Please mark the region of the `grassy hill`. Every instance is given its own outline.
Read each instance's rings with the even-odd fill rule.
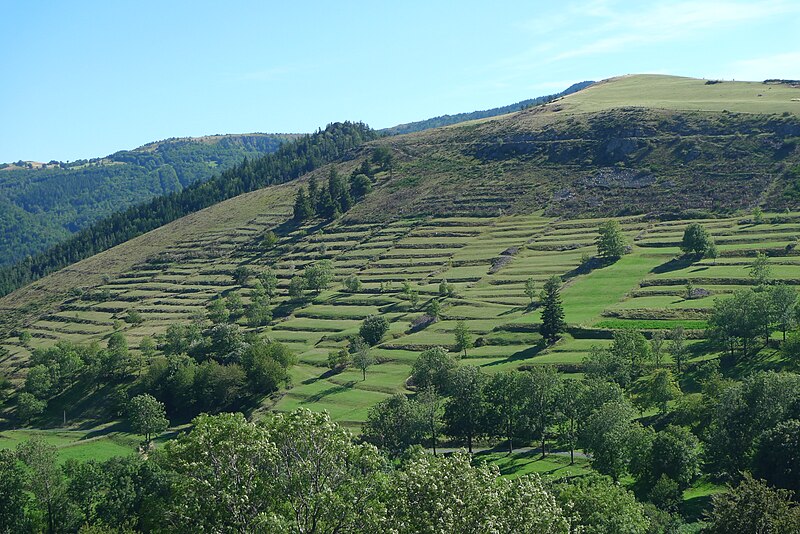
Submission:
[[[272,266],[280,278],[275,321],[260,333],[287,344],[300,358],[293,370],[294,384],[277,402],[277,410],[301,406],[329,410],[336,419],[355,425],[364,420],[369,406],[395,392],[402,391],[413,361],[421,350],[436,346],[453,347],[455,320],[464,319],[477,345],[468,352],[468,361],[491,372],[540,364],[554,365],[569,373],[581,373],[581,361],[591,346],[608,346],[612,328],[665,329],[681,325],[701,338],[713,299],[751,282],[747,268],[757,250],[771,250],[774,277],[793,285],[799,284],[800,255],[783,253],[800,232],[800,212],[781,216],[777,221],[753,226],[739,217],[701,220],[717,239],[722,257],[688,265],[673,262],[687,220],[655,221],[639,215],[623,219],[623,229],[633,245],[632,253],[611,266],[580,274],[581,255],[593,253],[598,219],[563,220],[535,215],[521,216],[406,219],[389,224],[331,224],[319,230],[313,225],[292,230],[272,251],[262,252],[254,244],[261,231],[285,216],[292,186],[286,184],[271,198],[251,193],[238,216],[220,220],[226,206],[204,216],[218,222],[213,232],[206,221],[168,244],[162,240],[177,228],[166,228],[162,235],[149,235],[100,255],[126,259],[128,265],[116,264],[119,274],[98,282],[97,289],[110,291],[110,299],[99,303],[72,297],[26,327],[33,339],[26,348],[13,336],[1,345],[9,352],[0,364],[21,379],[29,348],[51,345],[59,339],[102,342],[120,327],[134,349],[143,337],[163,332],[171,323],[191,321],[215,295],[236,292],[247,302],[253,283],[240,287],[232,281],[235,268],[243,264],[258,271]],[[333,375],[327,369],[327,353],[345,345],[347,336],[356,333],[362,320],[373,313],[390,318],[390,335],[374,352],[380,363],[370,370],[364,382],[356,369]],[[525,280],[533,277],[538,287],[554,273],[568,279],[563,294],[569,334],[556,345],[545,349],[540,343],[538,310],[530,308],[523,290]],[[338,280],[354,272],[364,285],[359,292],[346,291],[340,284],[306,301],[291,300],[286,293],[291,274],[320,258],[333,259]],[[442,320],[416,332],[412,327],[430,298],[436,297],[442,279],[456,286],[456,296],[445,298]],[[84,287],[91,279],[77,280],[84,269],[97,269],[104,258],[96,257],[42,282]],[[137,326],[118,324],[130,308],[141,312],[145,322]],[[686,300],[684,287],[689,279],[708,296]],[[715,356],[697,339],[693,357],[702,360]],[[406,281],[421,298],[415,308],[401,288]],[[776,354],[762,362],[766,368],[780,364]],[[269,211],[259,208],[269,201]]]
[[[105,157],[71,162],[51,162],[47,164],[5,164],[0,167],[0,266],[13,263],[43,250],[67,238],[73,233],[110,214],[154,197],[177,191],[195,182],[202,181],[241,162],[244,157],[252,158],[275,151],[284,141],[295,138],[292,134],[243,134],[170,139],[151,143],[133,150],[120,151]]]
[[[792,99],[800,90],[786,86],[727,82],[707,85],[704,81],[655,76],[630,76],[606,81],[547,105],[496,118],[371,142],[334,167],[347,175],[378,146],[389,146],[396,159],[392,171],[377,174],[373,191],[342,218],[332,222],[316,221],[300,227],[286,224],[297,187],[307,185],[310,176],[227,200],[62,270],[0,299],[0,322],[6,326],[1,365],[17,384],[24,376],[30,349],[63,340],[104,342],[115,330],[122,331],[134,350],[142,338],[164,332],[169,324],[191,321],[216,295],[238,293],[247,303],[253,285],[234,283],[235,268],[274,269],[281,280],[273,323],[257,331],[287,344],[298,357],[293,386],[264,407],[328,409],[339,420],[357,426],[373,403],[405,387],[411,362],[424,347],[453,345],[456,319],[464,319],[478,346],[467,357],[490,371],[549,363],[579,376],[583,357],[592,345],[607,345],[612,328],[661,329],[681,324],[700,338],[713,298],[749,282],[747,265],[757,249],[772,251],[775,277],[797,285],[797,259],[792,246],[800,230],[798,171],[800,126]],[[374,351],[380,362],[362,380],[355,370],[331,375],[326,366],[328,352],[342,346],[364,318],[379,312],[391,321],[390,336]],[[530,276],[540,285],[554,273],[567,280],[564,296],[569,333],[558,345],[546,349],[539,343],[537,310],[529,308],[522,286]],[[361,292],[347,292],[340,284],[304,302],[288,298],[288,280],[310,262],[325,258],[333,260],[337,281],[354,272],[364,284]],[[611,267],[585,272],[578,269],[583,254],[590,253],[598,224],[609,216],[619,217],[633,246],[632,253]],[[673,263],[681,233],[690,220],[701,220],[717,238],[721,259],[689,266]],[[442,320],[416,332],[411,326],[444,278],[456,287],[456,296],[446,298]],[[779,212],[762,225],[750,225],[743,212],[757,205]],[[756,88],[785,95],[774,101],[774,114],[760,114]],[[681,297],[687,279],[711,295],[687,301]],[[269,251],[260,246],[262,236],[268,228],[278,231],[279,244]],[[120,323],[130,308],[140,312],[145,322],[136,326]],[[699,338],[692,354],[699,360],[716,356]],[[401,288],[406,280],[421,299],[415,308]],[[84,299],[79,294],[100,291],[109,296],[101,302]],[[33,335],[28,347],[11,332],[12,328]],[[764,356],[763,367],[781,365],[776,354]],[[312,173],[320,182],[328,176],[329,165]],[[721,112],[738,101],[740,113]],[[73,413],[74,422],[98,415]],[[682,91],[684,102],[667,96]]]
[[[494,117],[519,111],[527,108],[544,104],[559,98],[580,91],[595,82],[589,81],[583,81],[572,85],[560,93],[528,99],[512,104],[491,109],[451,115],[444,115],[424,120],[399,125],[381,130],[380,134],[393,135],[405,134],[476,120]]]
[[[580,92],[565,97],[548,105],[554,108],[561,106],[569,113],[588,113],[623,107],[638,107],[686,111],[707,111],[758,114],[776,114],[789,113],[800,116],[800,91],[797,85],[775,81],[761,82],[747,82],[699,79],[661,75],[633,75],[612,78],[597,83]]]

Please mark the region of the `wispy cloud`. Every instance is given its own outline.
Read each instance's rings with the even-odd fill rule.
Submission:
[[[728,72],[725,73],[725,77],[732,78],[739,80],[749,80],[760,81],[771,78],[796,79],[800,79],[800,51],[795,51],[767,56],[742,60],[734,62],[729,68]]]
[[[585,0],[559,6],[557,11],[538,14],[536,18],[521,21],[515,24],[517,29],[528,33],[536,45],[501,60],[491,67],[513,77],[516,73],[529,72],[532,68],[551,67],[558,63],[579,58],[623,52],[638,47],[680,42],[691,39],[706,37],[707,32],[732,29],[789,14],[800,14],[800,3],[792,0],[678,0],[654,2],[628,2],[621,0]]]
[[[798,3],[779,0],[770,0],[761,2],[725,0],[703,1],[681,1],[644,4],[641,9],[630,9],[628,5],[623,8],[620,2],[608,1],[593,1],[573,6],[571,11],[582,14],[594,20],[594,29],[588,32],[589,39],[580,45],[569,48],[552,57],[549,61],[558,61],[575,57],[619,51],[629,47],[661,43],[699,36],[708,31],[770,18],[783,14],[800,12]]]

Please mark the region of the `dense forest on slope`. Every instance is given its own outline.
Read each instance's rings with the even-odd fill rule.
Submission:
[[[279,184],[298,177],[323,164],[343,157],[348,150],[377,137],[364,123],[333,123],[323,130],[282,145],[275,153],[253,160],[248,159],[207,181],[192,184],[183,189],[113,214],[78,232],[68,240],[58,244],[47,251],[0,270],[0,294],[5,294],[48,273],[107,249],[181,217],[229,198],[270,185]]]
[[[174,139],[149,144],[134,150],[117,152],[107,157],[69,162],[52,162],[42,165],[21,162],[0,166],[0,265],[10,264],[42,251],[97,221],[132,205],[144,202],[154,197],[179,191],[193,183],[207,180],[215,174],[233,167],[245,158],[256,158],[275,151],[284,142],[298,136],[279,134],[250,134]]]
[[[468,121],[493,117],[518,111],[549,102],[561,97],[572,94],[585,88],[594,83],[593,81],[583,81],[572,85],[560,93],[528,99],[509,105],[490,109],[451,115],[444,115],[424,120],[399,125],[378,131],[383,134],[394,135],[412,133],[455,124]]]

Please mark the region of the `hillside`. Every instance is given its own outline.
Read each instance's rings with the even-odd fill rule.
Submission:
[[[49,202],[51,211],[58,209],[55,217],[51,212],[46,218],[41,206],[33,206],[34,212],[28,211],[30,201],[19,206],[0,196],[0,205],[4,205],[4,215],[0,216],[0,231],[5,230],[4,240],[10,252],[0,262],[0,296],[47,273],[85,258],[208,205],[190,200],[192,207],[168,208],[169,215],[162,213],[154,217],[149,212],[164,212],[164,203],[191,185],[186,175],[205,177],[231,170],[246,182],[253,169],[242,166],[232,170],[232,165],[249,156],[252,162],[273,151],[284,140],[300,139],[297,135],[252,134],[248,135],[218,135],[190,138],[176,138],[150,143],[131,151],[123,151],[104,158],[63,163],[18,162],[0,165],[0,194],[4,173],[7,179],[6,190],[10,195],[21,194],[20,199],[33,196],[38,203]],[[499,108],[439,117],[382,130],[377,134],[395,135],[496,116],[547,102],[579,90],[593,82],[580,82],[557,94],[539,97]],[[245,191],[236,189],[211,200],[216,202]],[[127,177],[131,173],[146,173],[145,178]],[[150,188],[142,194],[133,195],[140,186]],[[221,182],[232,181],[231,176],[221,176]],[[120,234],[120,225],[129,228]],[[239,147],[239,151],[231,152],[230,147]],[[114,195],[126,197],[117,200]]]
[[[638,107],[687,111],[708,111],[755,114],[786,114],[800,115],[800,88],[796,82],[789,81],[782,83],[776,79],[763,82],[752,82],[709,80],[661,75],[628,75],[605,80],[578,93],[571,95],[549,105],[556,108],[563,106],[567,112],[574,113],[594,112],[623,107]]]
[[[419,294],[426,298],[443,278],[464,289],[467,306],[477,305],[475,320],[495,308],[503,322],[474,323],[474,332],[484,335],[507,324],[536,323],[536,313],[525,313],[520,285],[528,275],[540,280],[554,272],[566,277],[591,242],[592,216],[627,216],[642,251],[622,261],[632,263],[625,287],[612,299],[567,319],[572,325],[592,326],[631,295],[649,272],[675,255],[674,242],[658,242],[685,226],[687,218],[728,216],[713,225],[731,236],[731,253],[746,256],[765,243],[748,242],[732,213],[758,205],[777,211],[799,205],[800,122],[794,113],[793,87],[735,82],[707,85],[704,81],[656,76],[631,76],[606,81],[547,105],[494,119],[374,141],[336,167],[346,175],[378,146],[390,147],[396,160],[391,171],[377,174],[372,192],[335,224],[298,229],[280,225],[290,217],[292,196],[309,178],[243,195],[197,213],[56,273],[0,300],[3,324],[31,330],[34,346],[50,344],[64,336],[76,341],[104,340],[130,307],[142,311],[145,323],[124,328],[133,345],[143,336],[163,332],[169,323],[194,316],[217,294],[240,290],[231,277],[237,265],[276,266],[284,300],[291,273],[316,258],[315,247],[326,242],[324,256],[335,261],[337,280],[354,271],[372,284],[364,297],[333,293],[315,298],[308,311],[293,308],[263,332],[287,331],[276,338],[292,343],[302,359],[318,363],[329,347],[340,342],[366,314],[392,311],[395,357],[405,350],[449,341],[452,324],[443,322],[424,334],[404,335],[414,314],[394,288],[387,295],[373,295],[382,283],[420,280]],[[774,102],[776,115],[704,111],[736,100],[742,108],[760,103],[757,88],[783,95]],[[531,250],[530,267],[515,256],[510,268],[490,274],[489,268],[505,249]],[[763,235],[776,250],[788,245],[795,231],[792,218]],[[15,376],[22,376],[28,352],[13,336],[5,344]],[[512,345],[525,361],[534,338],[512,336],[490,354],[508,354]],[[68,295],[76,285],[83,291],[107,288],[112,300],[95,304]],[[270,226],[280,233],[281,245],[271,252],[259,251],[254,242]],[[673,110],[663,96],[679,87],[687,101]],[[330,301],[355,306],[352,310],[327,309]],[[567,352],[578,354],[589,342],[567,347]],[[709,278],[724,287],[729,277],[722,274]],[[321,335],[307,337],[300,322]],[[330,169],[322,167],[315,175],[323,181]],[[654,317],[656,312],[643,312],[633,318]],[[456,302],[450,317],[462,316]],[[551,262],[541,253],[558,252]],[[397,379],[408,369],[399,367]],[[646,106],[658,101],[663,108]]]
[[[446,452],[468,447],[465,465],[493,464],[504,478],[537,473],[557,492],[592,486],[624,494],[645,524],[698,531],[720,497],[761,483],[741,476],[746,471],[766,481],[760,491],[798,490],[794,468],[800,401],[800,122],[793,99],[800,89],[784,85],[704,81],[658,76],[628,76],[608,80],[547,104],[509,114],[405,135],[379,137],[362,123],[339,123],[283,146],[273,154],[237,166],[208,181],[134,209],[110,227],[137,236],[0,297],[0,452],[34,437],[54,444],[53,461],[112,459],[130,453],[142,432],[146,451],[152,433],[134,424],[132,413],[145,401],[165,416],[153,432],[157,442],[197,440],[204,454],[220,443],[249,450],[254,429],[296,421],[273,434],[281,439],[294,427],[317,432],[309,442],[318,447],[323,433],[344,427],[379,449],[386,466],[435,458],[406,451],[413,443]],[[240,427],[229,415],[193,416],[244,411]],[[771,90],[767,113],[760,92]],[[286,438],[293,455],[299,437]]]
[[[275,151],[283,142],[298,137],[292,134],[243,134],[169,139],[148,144],[133,150],[120,151],[102,158],[21,166],[13,164],[0,165],[0,266],[9,264],[44,250],[104,217],[154,197],[178,191],[193,183],[207,180],[214,174],[230,168],[247,157],[252,159]]]
[[[483,110],[451,115],[444,115],[424,120],[403,124],[380,130],[381,134],[392,135],[407,134],[469,121],[494,117],[523,110],[527,108],[544,104],[564,96],[569,95],[584,89],[595,82],[589,81],[583,81],[572,85],[560,93],[528,99],[509,105]]]

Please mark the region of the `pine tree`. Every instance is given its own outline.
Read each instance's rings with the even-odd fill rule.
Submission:
[[[564,319],[564,312],[560,294],[561,279],[557,276],[553,276],[545,284],[541,295],[542,307],[542,323],[540,329],[540,333],[547,343],[554,343],[558,338],[559,334],[566,330],[566,323]]]
[[[316,206],[316,214],[326,219],[333,219],[338,210],[338,207],[331,196],[329,191],[327,188],[323,188],[319,195],[319,197]]]
[[[294,220],[300,222],[308,219],[312,217],[314,213],[311,203],[305,192],[305,188],[300,187],[297,192],[294,205],[293,216]]]

